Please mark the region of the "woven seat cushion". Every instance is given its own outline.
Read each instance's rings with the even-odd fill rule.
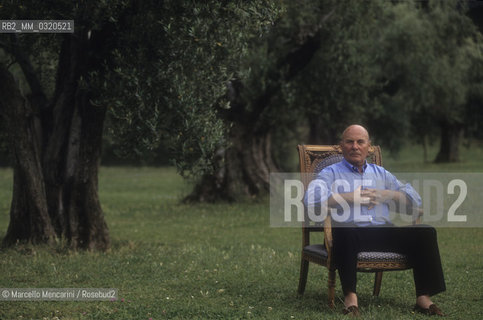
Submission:
[[[357,257],[359,261],[378,262],[397,262],[406,263],[407,261],[407,256],[403,254],[391,252],[360,252]]]
[[[372,262],[396,262],[407,263],[407,257],[402,254],[391,252],[360,252],[357,257],[359,261]],[[315,244],[304,247],[303,251],[307,254],[319,257],[326,258],[328,257],[328,253],[323,244]]]

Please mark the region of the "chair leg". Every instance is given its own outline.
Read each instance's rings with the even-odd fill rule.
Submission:
[[[298,292],[301,296],[304,293],[307,280],[308,271],[309,265],[309,261],[304,259],[302,256],[301,262],[300,275],[298,288]]]
[[[329,308],[334,309],[335,305],[335,295],[336,275],[336,271],[334,270],[330,270],[329,268],[328,281],[328,304]]]
[[[379,271],[375,273],[375,279],[373,293],[374,296],[378,296],[379,295],[381,286],[383,273],[382,271]]]

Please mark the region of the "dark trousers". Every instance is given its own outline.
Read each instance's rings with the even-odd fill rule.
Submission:
[[[333,229],[334,257],[335,264],[338,270],[344,294],[351,292],[356,292],[357,273],[357,252],[368,251],[396,252],[406,254],[413,268],[413,273],[416,290],[416,296],[425,295],[434,295],[446,290],[437,240],[436,230],[432,227],[423,225],[404,227],[381,227],[373,228],[361,227],[357,228],[339,227]]]

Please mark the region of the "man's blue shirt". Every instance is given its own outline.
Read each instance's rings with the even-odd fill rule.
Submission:
[[[421,198],[414,188],[408,183],[404,184],[388,171],[379,165],[365,163],[363,167],[363,173],[358,172],[360,171],[344,159],[339,162],[324,168],[309,185],[304,200],[305,204],[308,210],[313,210],[324,205],[333,194],[352,192],[358,188],[400,191],[406,195],[407,203],[404,207],[403,211],[408,207],[417,207],[421,206]],[[381,203],[370,209],[364,205],[341,205],[337,206],[337,215],[331,214],[336,223],[343,223],[362,227],[369,226],[374,226],[391,225],[390,216],[390,205],[396,206],[396,204],[386,203]],[[396,208],[391,208],[391,211],[401,211]]]

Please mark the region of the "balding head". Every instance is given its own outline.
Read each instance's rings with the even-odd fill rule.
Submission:
[[[345,129],[342,135],[341,143],[340,143],[343,155],[346,160],[353,165],[359,168],[359,171],[361,171],[366,159],[370,145],[370,140],[368,131],[364,127],[360,125],[351,125]]]
[[[360,125],[355,124],[349,126],[343,131],[342,136],[342,141],[344,140],[345,136],[349,134],[350,133],[358,133],[365,136],[368,141],[370,141],[369,134],[367,130],[362,126]]]

